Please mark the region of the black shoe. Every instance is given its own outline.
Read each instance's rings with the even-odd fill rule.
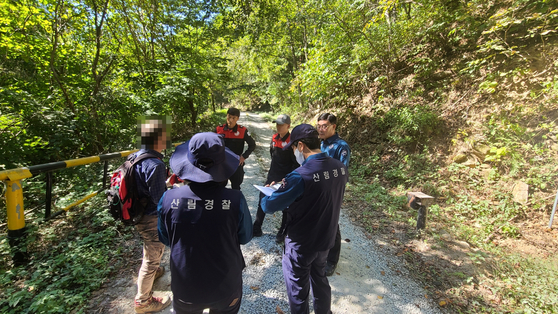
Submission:
[[[325,268],[326,272],[326,276],[332,276],[334,273],[336,268],[336,264],[334,264],[326,263],[326,267]]]
[[[254,224],[253,229],[253,236],[256,237],[260,237],[264,234],[263,233],[261,229],[261,226]]]
[[[278,244],[280,244],[284,242],[285,234],[281,231],[277,233],[275,241]]]

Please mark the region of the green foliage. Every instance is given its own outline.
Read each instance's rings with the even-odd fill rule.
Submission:
[[[461,40],[451,23],[459,14],[457,7],[448,12],[444,5],[445,1],[423,1],[419,4],[397,1],[382,1],[375,3],[364,1],[310,1],[267,1],[263,9],[253,10],[247,18],[247,36],[235,41],[229,52],[231,59],[229,68],[239,80],[233,84],[233,96],[244,104],[268,100],[273,104],[288,104],[295,109],[303,111],[311,104],[327,102],[340,103],[345,102],[350,94],[367,93],[371,87],[377,87],[383,93],[392,94],[398,78],[396,73],[404,69],[414,69],[422,77],[428,77],[442,61],[439,56],[428,52],[442,49],[448,54]],[[435,41],[433,45],[428,40]]]
[[[483,81],[479,86],[479,93],[485,92],[488,93],[493,93],[495,92],[498,85],[498,82],[494,81]]]
[[[199,131],[204,132],[211,132],[215,131],[216,126],[222,124],[226,122],[226,115],[227,109],[220,109],[213,112],[206,112],[200,115],[198,123],[199,127]]]
[[[549,1],[515,1],[514,5],[500,8],[496,14],[490,16],[489,21],[488,29],[483,32],[483,35],[487,35],[490,39],[482,46],[481,51],[486,50],[496,51],[500,54],[504,54],[508,57],[518,53],[517,47],[512,44],[514,39],[527,40],[536,36],[543,40],[556,31],[556,27],[558,24],[558,11]]]
[[[508,151],[509,150],[505,147],[498,148],[496,147],[492,147],[489,152],[484,161],[490,161],[501,162],[503,157],[505,157]]]
[[[434,135],[439,129],[441,122],[431,108],[424,106],[409,107],[392,108],[385,114],[383,118],[378,121],[378,129],[386,135],[389,142],[399,145],[421,142],[425,143],[430,135]]]
[[[348,191],[353,194],[358,195],[357,199],[369,205],[362,214],[363,223],[368,227],[371,222],[369,219],[374,216],[374,211],[386,213],[389,216],[395,216],[396,212],[404,208],[406,201],[406,197],[392,193],[385,188],[376,180],[369,184],[363,184],[366,182],[361,178],[356,178],[351,175],[352,184],[348,186]]]
[[[393,73],[406,62],[406,58],[412,54],[418,67],[419,60],[424,59],[419,42],[425,36],[416,36],[422,32],[429,33],[426,25],[430,25],[432,20],[436,20],[435,24],[444,27],[445,23],[437,24],[437,7],[435,2],[426,2],[419,6],[407,5],[398,1],[382,1],[376,6],[363,1],[352,3],[345,1],[332,1],[327,4],[321,3],[316,11],[330,19],[320,21],[321,32],[316,35],[308,54],[309,58],[298,73],[292,88],[299,86],[312,102],[327,99],[342,102],[346,100],[348,92],[359,90],[366,92],[371,86],[379,85],[380,93],[390,92],[395,83]],[[397,13],[405,11],[409,8],[408,14]],[[433,65],[433,62],[424,62],[425,65]],[[415,54],[409,52],[416,47]],[[436,29],[429,30],[438,33]]]
[[[556,266],[556,260],[552,258],[546,261],[536,260],[515,255],[511,255],[500,259],[496,266],[496,273],[502,284],[496,286],[496,292],[506,297],[508,301],[507,307],[511,309],[520,308],[522,313],[558,313],[558,270]]]
[[[485,131],[485,135],[491,148],[484,160],[498,167],[501,173],[513,177],[520,177],[535,190],[547,191],[549,187],[549,182],[555,181],[555,172],[552,164],[544,160],[549,157],[550,150],[548,142],[556,131],[553,124],[543,123],[539,124],[537,128],[533,130],[529,130],[520,122],[526,120],[532,113],[517,113],[512,119],[506,114],[491,117],[488,123]]]
[[[131,232],[131,229],[122,230],[102,207],[103,200],[99,198],[84,212],[70,213],[66,219],[61,221],[53,220],[40,225],[32,222],[27,226],[27,247],[29,247],[30,263],[24,266],[8,268],[8,262],[11,258],[7,238],[0,239],[0,255],[2,259],[0,267],[4,270],[0,276],[0,285],[2,292],[0,296],[0,312],[5,313],[83,313],[88,303],[91,293],[99,288],[117,268],[128,262],[122,259],[122,251],[113,249],[115,244],[125,240],[119,235]],[[84,215],[89,220],[83,220]]]
[[[481,275],[479,284],[490,289],[495,296],[503,300],[497,304],[488,305],[482,300],[469,299],[469,310],[473,312],[508,312],[531,313],[556,313],[557,303],[556,293],[558,288],[558,277],[554,258],[545,259],[520,257],[503,251],[492,244],[492,239],[522,238],[521,229],[514,221],[518,217],[524,217],[531,214],[524,211],[528,208],[513,201],[507,183],[510,179],[505,175],[486,175],[499,170],[480,168],[471,168],[456,163],[446,169],[450,172],[442,177],[438,175],[432,177],[435,181],[439,190],[447,200],[429,207],[430,221],[443,222],[445,226],[451,226],[453,236],[464,239],[474,247],[483,248],[468,253],[470,260],[480,266],[492,265],[489,277]],[[537,161],[530,169],[538,172],[542,166]],[[551,175],[541,181],[554,180],[555,176]],[[485,251],[491,252],[499,256],[496,259]],[[512,138],[517,134],[507,131]],[[536,203],[535,199],[530,201]]]
[[[462,69],[463,73],[474,73],[483,67],[488,66],[492,68],[495,63],[515,57],[526,60],[523,51],[531,42],[542,42],[543,44],[556,34],[556,29],[558,25],[558,10],[551,1],[531,1],[515,0],[510,3],[494,4],[490,11],[482,10],[487,3],[480,1],[473,1],[468,4],[471,14],[482,16],[490,12],[485,24],[480,27],[482,33],[479,39],[480,44],[478,57],[467,62],[467,66]],[[485,82],[479,88],[488,92],[493,92],[493,85],[498,83],[494,81]]]
[[[526,128],[518,123],[509,119],[507,116],[492,116],[489,121],[485,133],[491,148],[486,156],[484,161],[490,162],[503,167],[513,174],[520,170],[523,166],[523,156],[519,153],[528,146],[525,141],[531,136],[526,133]]]
[[[0,112],[3,118],[0,122],[0,158],[5,169],[93,155],[126,149],[133,147],[137,117],[147,114],[172,114],[174,123],[182,126],[180,137],[195,130],[199,114],[210,108],[216,109],[215,97],[229,79],[225,70],[225,59],[221,57],[224,36],[229,34],[228,26],[222,24],[223,20],[210,18],[226,12],[223,4],[214,2],[203,3],[192,1],[180,3],[171,0],[159,2],[155,6],[132,0],[128,2],[85,3],[69,2],[62,5],[58,2],[29,0],[22,2],[5,2],[0,5],[0,27],[2,34],[8,34],[0,44]]]
[[[441,196],[445,201],[430,207],[432,218],[453,225],[455,235],[480,247],[488,248],[490,237],[517,238],[522,236],[515,219],[531,215],[530,210],[544,210],[548,206],[542,197],[532,197],[528,206],[513,203],[508,186],[519,179],[530,185],[530,195],[554,192],[556,179],[552,148],[558,133],[552,111],[558,98],[558,61],[550,62],[556,37],[558,13],[555,3],[547,0],[473,1],[434,0],[408,1],[393,0],[217,1],[129,1],[98,3],[24,0],[0,3],[0,117],[0,170],[133,148],[137,116],[149,113],[170,114],[175,125],[174,141],[184,140],[197,131],[209,131],[224,121],[225,111],[219,108],[224,102],[247,109],[268,101],[274,110],[309,116],[334,108],[359,125],[347,133],[353,149],[350,190],[362,201],[374,205],[363,213],[366,220],[381,210],[390,218],[414,224],[412,218],[398,216],[404,209],[404,191],[417,188],[431,195]],[[34,258],[30,269],[9,269],[6,240],[1,241],[2,266],[0,312],[82,312],[88,294],[101,283],[114,256],[100,254],[115,230],[109,222],[83,229],[96,231],[87,234],[70,219],[68,225],[51,223],[38,229],[36,223],[30,224],[29,246]],[[477,168],[453,164],[447,168],[442,167],[444,146],[434,141],[447,124],[459,127],[467,145],[475,146],[479,137],[489,151],[475,160],[483,165]],[[88,173],[101,173],[97,165],[56,172],[54,198],[57,208],[99,188],[100,179]],[[535,289],[521,293],[522,283],[556,285],[535,277],[543,273],[529,273],[529,278],[510,272],[512,287],[500,290],[514,302],[510,311],[552,312],[556,304],[549,294]],[[37,220],[44,202],[44,177],[24,180],[25,202],[30,221]],[[486,109],[482,128],[466,130],[470,112]],[[528,96],[499,108],[511,87]],[[539,59],[547,74],[535,78],[530,62]],[[487,257],[479,253],[470,258],[482,264]],[[475,304],[476,311],[494,312],[492,308]],[[371,124],[361,131],[360,117]],[[95,224],[104,220],[89,211]],[[0,211],[0,221],[5,222],[5,211]],[[539,54],[527,49],[534,46]]]

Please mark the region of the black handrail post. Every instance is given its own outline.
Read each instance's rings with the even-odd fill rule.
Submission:
[[[47,172],[45,177],[46,183],[46,192],[45,215],[45,219],[49,218],[51,214],[52,196],[52,172]]]
[[[103,189],[106,189],[107,180],[108,172],[108,160],[105,160],[104,162],[104,166],[103,183]]]

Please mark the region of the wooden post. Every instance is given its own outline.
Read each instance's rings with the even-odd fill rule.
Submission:
[[[413,209],[418,210],[417,219],[417,230],[422,230],[426,227],[427,210],[427,206],[430,205],[434,198],[434,197],[425,194],[421,192],[407,192],[407,200],[408,198],[407,206]]]
[[[421,230],[425,228],[426,224],[427,209],[426,206],[422,205],[420,205],[418,209],[417,220],[417,230]]]

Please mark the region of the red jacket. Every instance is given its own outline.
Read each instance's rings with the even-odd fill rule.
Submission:
[[[254,139],[250,135],[249,131],[245,127],[238,124],[230,130],[225,122],[225,124],[217,126],[216,133],[224,135],[225,145],[227,147],[236,154],[240,156],[241,154],[246,160],[254,150],[256,146]],[[244,145],[245,141],[248,145],[247,151],[244,151]]]

